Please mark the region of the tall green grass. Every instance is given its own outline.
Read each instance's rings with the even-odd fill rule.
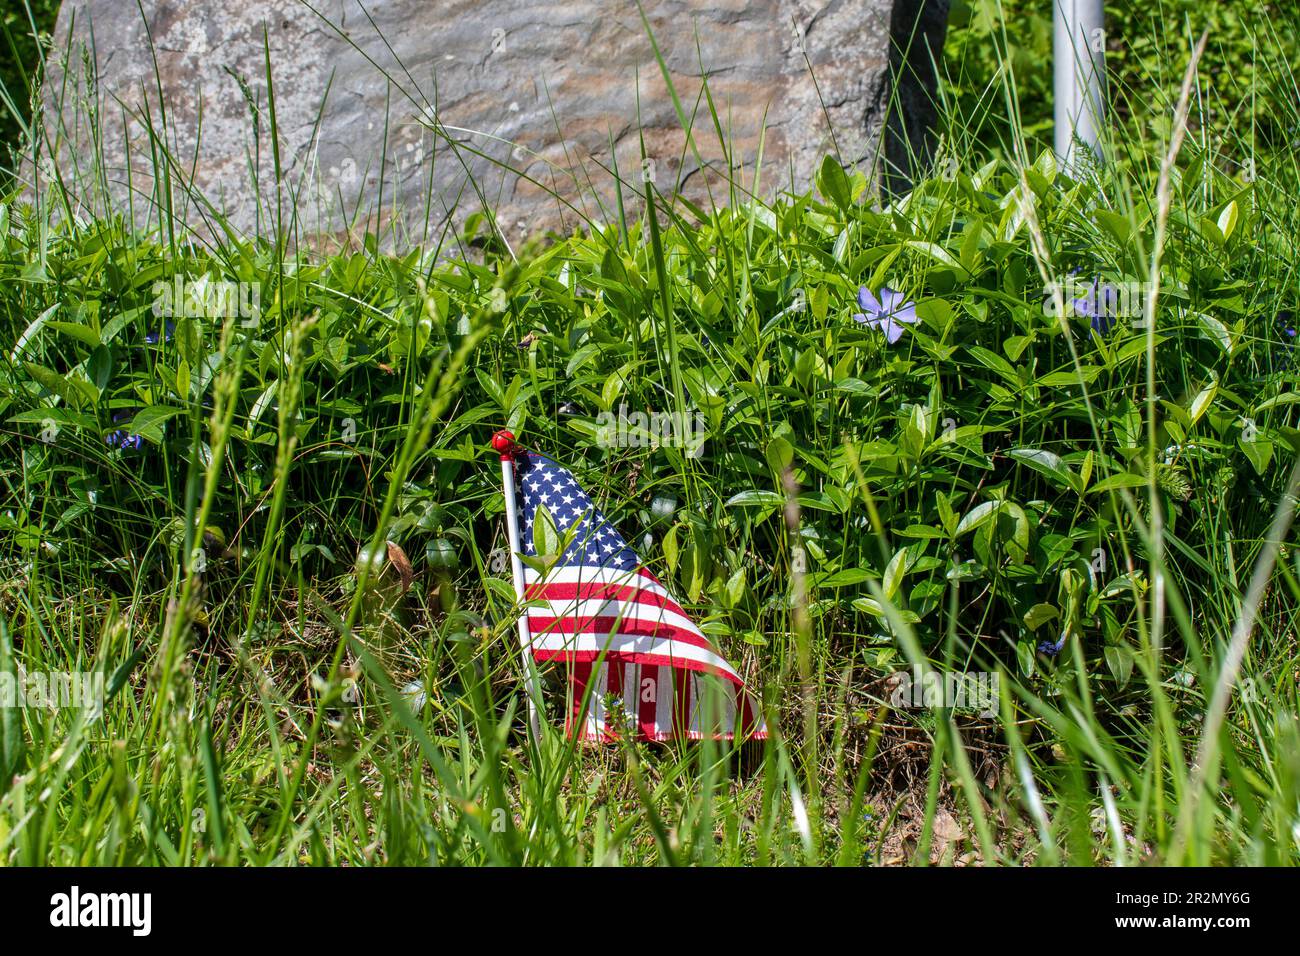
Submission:
[[[295,196],[267,211],[267,237],[204,243],[167,215],[151,230],[77,213],[96,180],[93,167],[8,198],[0,209],[0,457],[2,558],[0,673],[101,671],[108,676],[103,709],[0,708],[0,861],[16,864],[439,864],[1294,863],[1300,763],[1296,718],[1295,371],[1285,310],[1294,310],[1297,167],[1284,151],[1260,158],[1248,130],[1210,125],[1193,24],[1176,71],[1187,83],[1145,142],[1118,130],[1100,166],[1069,177],[1010,121],[1000,159],[982,151],[988,116],[945,115],[937,168],[904,197],[884,197],[828,160],[812,192],[761,201],[733,182],[722,206],[696,212],[626,173],[610,223],[544,246],[472,245],[466,234],[383,255],[378,236],[333,257],[296,252]],[[493,555],[504,545],[498,470],[486,440],[500,426],[564,462],[760,692],[774,732],[767,744],[581,747],[564,738],[553,684],[544,734],[526,734],[512,588]],[[702,458],[671,447],[605,447],[595,418],[624,404],[635,411],[701,411],[709,424]],[[155,283],[178,276],[257,284],[258,321],[154,317]],[[993,710],[896,705],[899,673],[993,672],[1002,690]],[[1144,283],[1133,311],[1101,335],[1066,310],[1072,269],[1084,280]],[[917,300],[920,320],[895,346],[852,320],[858,287],[886,284]],[[694,137],[727,137],[705,88],[672,92]],[[185,190],[159,131],[158,209],[214,207]],[[1296,121],[1295,77],[1261,52],[1277,107]],[[991,115],[1020,116],[1011,67],[984,100]],[[273,155],[279,138],[268,66],[259,130]],[[29,142],[32,170],[51,142]]]

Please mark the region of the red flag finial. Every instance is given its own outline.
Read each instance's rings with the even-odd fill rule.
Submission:
[[[500,455],[502,461],[512,459],[520,447],[515,443],[513,432],[504,429],[496,432],[492,438],[492,446]]]

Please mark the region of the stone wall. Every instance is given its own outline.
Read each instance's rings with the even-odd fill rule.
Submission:
[[[891,95],[891,37],[896,71],[916,29],[923,0],[709,0],[646,0],[644,22],[635,2],[620,1],[465,0],[271,0],[145,0],[142,13],[133,0],[65,0],[59,17],[45,94],[47,151],[69,191],[84,207],[130,209],[139,224],[158,222],[158,202],[204,237],[219,233],[218,213],[238,234],[284,232],[343,240],[379,228],[388,246],[438,242],[449,220],[458,230],[472,213],[490,208],[506,241],[616,218],[619,189],[630,207],[646,176],[663,195],[679,193],[700,206],[742,199],[757,181],[760,194],[807,186],[824,154],[878,174],[882,124]],[[889,155],[897,160],[900,144],[922,146],[930,116],[924,81],[907,72]],[[931,1],[919,35],[941,39],[946,0]],[[665,83],[654,44],[669,69],[676,100]],[[47,162],[38,171],[46,180],[55,172]]]

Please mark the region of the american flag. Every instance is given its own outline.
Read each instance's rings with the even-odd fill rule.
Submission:
[[[533,532],[542,508],[567,546],[544,575],[524,564],[525,596],[532,605],[526,611],[535,661],[567,663],[568,731],[584,740],[612,741],[622,727],[638,740],[762,738],[768,734],[744,682],[594,505],[572,474],[549,458],[521,448],[514,457],[522,555],[537,557]]]

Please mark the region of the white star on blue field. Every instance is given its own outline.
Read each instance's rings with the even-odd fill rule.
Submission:
[[[634,571],[641,566],[640,560],[614,528],[598,510],[570,472],[549,458],[533,452],[520,452],[516,458],[516,480],[522,503],[521,541],[524,556],[537,556],[532,532],[538,506],[545,506],[562,538],[576,525],[574,538],[556,566],[602,567],[623,571]]]

